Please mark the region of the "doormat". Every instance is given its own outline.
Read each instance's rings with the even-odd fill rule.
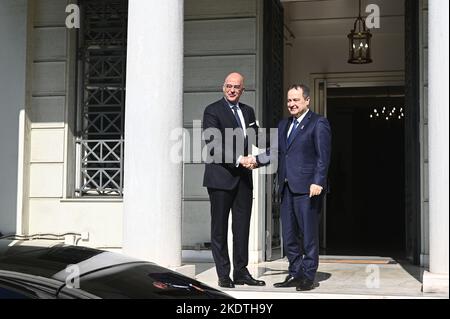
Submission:
[[[398,263],[394,260],[390,258],[382,259],[373,259],[367,258],[369,259],[362,259],[354,258],[356,259],[348,258],[344,259],[336,258],[326,258],[318,260],[321,263],[337,263],[358,264],[396,264]]]

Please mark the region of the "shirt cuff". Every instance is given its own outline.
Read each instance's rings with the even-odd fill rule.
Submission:
[[[240,155],[237,160],[236,164],[234,165],[237,167],[239,167],[241,158],[244,156]]]

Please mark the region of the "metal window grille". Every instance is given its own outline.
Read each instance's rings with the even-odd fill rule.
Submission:
[[[81,24],[78,40],[78,88],[77,137],[76,141],[77,159],[77,175],[75,191],[76,196],[123,196],[124,120],[126,68],[127,16],[128,0],[80,0]]]

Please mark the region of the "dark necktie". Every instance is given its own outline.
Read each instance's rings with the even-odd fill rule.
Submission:
[[[299,123],[297,119],[294,119],[293,126],[291,131],[287,139],[288,146],[290,144],[294,136],[294,133],[299,125]]]
[[[238,110],[236,105],[233,105],[232,107],[233,113],[237,122],[237,124],[240,125],[238,126],[242,128],[242,124],[240,119],[239,117]]]

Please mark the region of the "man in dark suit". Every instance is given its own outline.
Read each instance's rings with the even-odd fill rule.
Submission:
[[[238,102],[244,90],[244,77],[238,73],[231,73],[226,77],[223,87],[224,97],[206,107],[203,118],[203,128],[208,152],[206,161],[203,185],[207,188],[211,204],[211,246],[218,276],[218,284],[222,287],[233,288],[235,284],[243,284],[259,286],[265,285],[264,281],[254,279],[247,270],[249,233],[253,193],[252,172],[244,166],[249,146],[249,134],[251,130],[257,130],[255,115],[252,107]],[[232,214],[233,254],[233,282],[229,276],[231,272],[227,241],[228,219],[231,208]],[[258,133],[253,131],[252,137]],[[235,132],[231,137],[230,131]]]
[[[289,87],[287,98],[287,106],[291,117],[280,122],[278,126],[278,148],[270,148],[270,152],[261,154],[252,160],[259,166],[268,164],[273,156],[278,156],[278,175],[281,199],[281,216],[284,247],[289,263],[289,274],[283,282],[275,283],[274,287],[296,287],[296,290],[308,290],[313,289],[315,275],[318,268],[319,256],[319,216],[325,190],[331,150],[331,130],[327,119],[309,110],[310,98],[310,91],[307,86],[300,84]]]

